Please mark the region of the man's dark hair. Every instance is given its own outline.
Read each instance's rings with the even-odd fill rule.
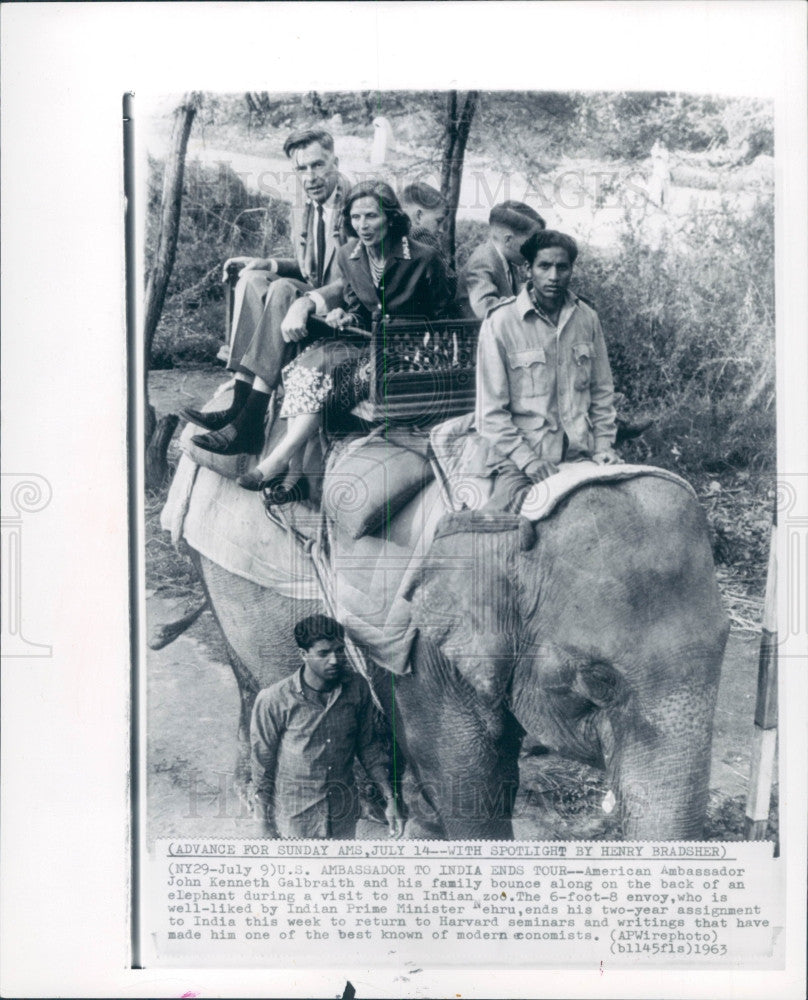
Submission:
[[[308,651],[314,643],[323,640],[331,642],[336,641],[340,643],[344,642],[344,628],[332,618],[322,615],[314,615],[302,619],[295,625],[294,636],[297,647]]]
[[[523,202],[509,200],[493,206],[489,215],[489,224],[504,226],[518,233],[529,233],[537,229],[545,229],[545,221],[535,210]]]
[[[567,252],[570,264],[574,263],[578,254],[577,242],[570,235],[554,230],[540,230],[533,233],[520,248],[520,252],[529,264],[533,263],[540,250],[556,247],[560,247]]]
[[[300,128],[294,131],[289,135],[284,143],[283,150],[287,158],[291,158],[295,151],[305,148],[314,143],[319,143],[323,148],[332,153],[334,149],[334,140],[332,134],[317,126]]]
[[[401,201],[408,204],[412,204],[424,209],[432,210],[447,207],[446,200],[438,189],[422,181],[416,181],[407,185],[401,192]]]
[[[343,212],[344,226],[349,235],[356,236],[350,217],[353,203],[361,198],[370,197],[376,201],[387,222],[387,230],[385,238],[388,243],[392,243],[409,233],[411,224],[409,217],[404,213],[392,188],[386,183],[377,179],[356,184],[350,191],[346,200]]]

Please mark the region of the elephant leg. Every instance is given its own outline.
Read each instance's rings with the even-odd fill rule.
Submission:
[[[642,840],[694,839],[702,836],[709,791],[713,712],[717,693],[717,683],[708,680],[701,684],[695,683],[664,693],[631,720],[627,720],[621,731],[613,724],[613,751],[607,763],[610,779],[619,805],[623,834],[627,839]]]
[[[222,633],[227,651],[227,657],[237,683],[239,695],[239,715],[237,735],[237,746],[233,774],[235,790],[240,800],[246,803],[250,802],[251,769],[250,760],[250,725],[252,710],[259,688],[258,680],[240,658],[229,641],[218,615],[215,604],[210,600],[207,577],[200,572],[213,615]]]
[[[318,601],[286,598],[256,584],[236,576],[200,554],[194,552],[193,557],[215,619],[225,639],[229,661],[238,686],[240,701],[238,728],[238,744],[234,771],[235,785],[240,798],[249,802],[250,770],[250,724],[253,705],[259,690],[287,676],[299,666],[300,660],[293,636],[294,625],[300,618],[323,611]]]
[[[258,692],[257,687],[252,683],[239,683],[239,697],[240,701],[237,748],[234,769],[234,783],[237,794],[243,802],[250,803],[251,773],[250,725],[253,706]],[[230,663],[236,677],[244,677],[248,672],[228,643],[228,654]]]

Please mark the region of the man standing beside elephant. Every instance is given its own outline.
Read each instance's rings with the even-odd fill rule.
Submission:
[[[488,504],[489,508],[516,511],[527,487],[557,472],[559,462],[588,459],[602,465],[621,461],[613,448],[616,432],[613,382],[602,329],[596,312],[568,289],[578,248],[571,236],[552,230],[540,230],[531,235],[520,250],[530,266],[530,280],[519,294],[491,307],[479,333],[475,427],[489,445],[489,467],[496,475],[494,494]]]
[[[254,705],[251,724],[251,762],[256,811],[264,834],[271,837],[353,839],[359,812],[359,801],[353,773],[354,758],[358,757],[371,780],[376,784],[386,801],[385,815],[391,836],[401,836],[395,798],[389,779],[386,756],[375,730],[370,692],[364,678],[346,669],[343,628],[335,620],[319,614],[300,620],[293,630],[303,664],[295,674],[259,692]]]

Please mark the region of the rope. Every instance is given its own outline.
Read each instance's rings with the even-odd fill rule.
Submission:
[[[266,507],[266,514],[271,521],[291,535],[311,561],[326,611],[332,618],[337,619],[336,603],[333,594],[330,565],[324,553],[328,540],[327,521],[323,513],[320,524],[319,538],[307,538],[294,526],[284,513],[282,507],[271,509]],[[373,702],[380,713],[384,715],[384,710],[371,682],[369,667],[361,649],[346,635],[345,640],[345,648],[352,666],[367,682]]]
[[[323,555],[322,547],[315,538],[307,541],[306,548],[311,559],[322,594],[324,603],[329,614],[336,619],[336,603],[333,597],[332,586],[332,576],[329,563]],[[380,713],[384,715],[384,710],[371,682],[370,673],[366,659],[361,649],[346,635],[345,647],[353,667],[366,681],[370,690],[373,701]],[[327,537],[327,523],[324,515],[321,524],[321,532]]]

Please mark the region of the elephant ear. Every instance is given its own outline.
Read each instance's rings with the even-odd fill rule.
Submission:
[[[412,624],[439,649],[449,662],[486,701],[498,703],[504,697],[513,667],[516,629],[512,582],[518,554],[523,544],[519,517],[469,511],[445,516],[439,525],[429,553],[412,591]]]

